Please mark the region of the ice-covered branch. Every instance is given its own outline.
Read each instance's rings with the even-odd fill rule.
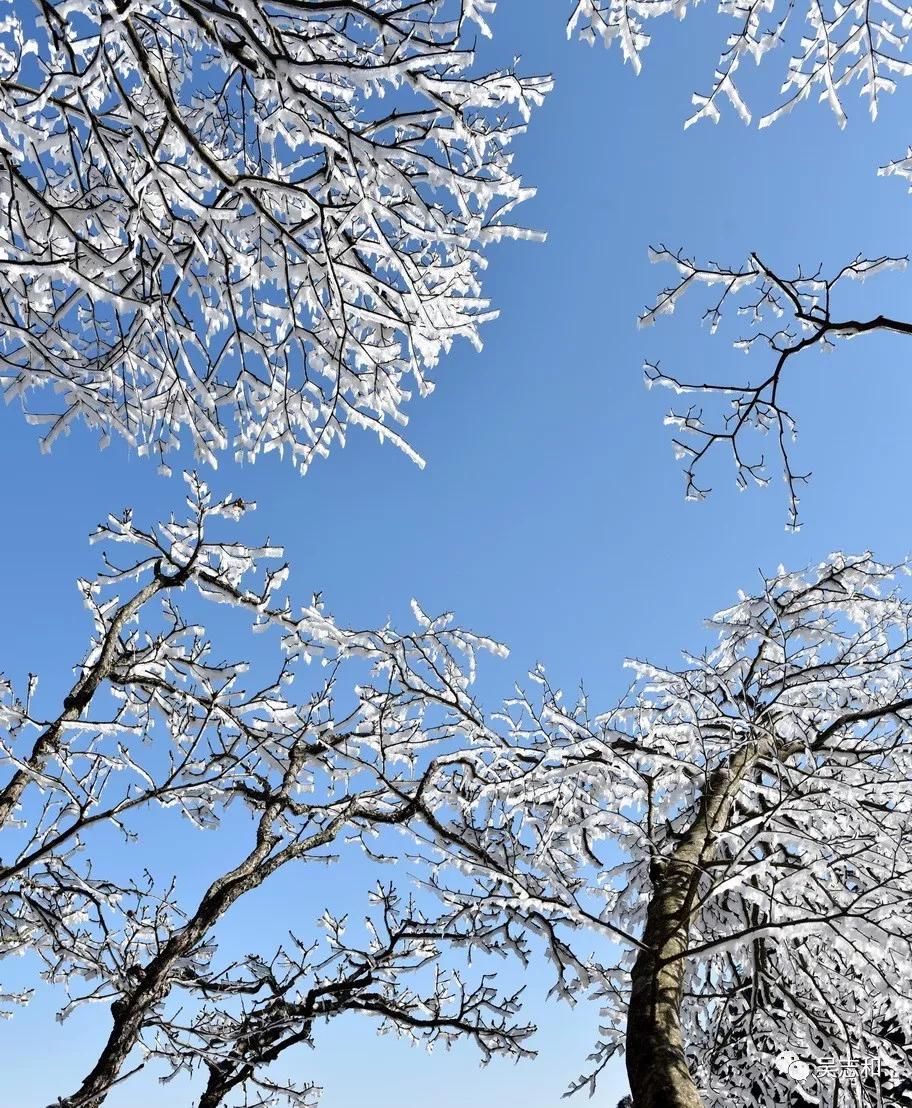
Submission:
[[[142,453],[162,454],[184,437],[209,461],[228,448],[245,459],[270,450],[286,451],[302,471],[354,425],[409,449],[400,431],[410,394],[431,391],[430,371],[457,338],[479,345],[479,329],[494,313],[480,286],[488,245],[504,237],[532,235],[514,221],[514,208],[530,195],[512,166],[512,143],[551,85],[547,78],[521,77],[510,68],[482,73],[475,62],[473,38],[493,5],[461,0],[382,0],[332,4],[207,0],[78,4],[29,0],[0,25],[0,380],[7,398],[22,397],[29,420],[43,427],[46,446],[80,419],[107,437],[120,433]]]
[[[653,261],[670,264],[678,271],[674,283],[662,291],[654,304],[640,316],[640,326],[649,326],[661,316],[671,313],[685,294],[705,293],[707,304],[702,319],[713,335],[726,320],[746,319],[748,330],[737,337],[733,346],[758,360],[765,356],[769,361],[755,380],[700,381],[671,374],[655,363],[645,363],[647,385],[663,385],[679,395],[699,397],[699,403],[672,409],[665,420],[676,432],[673,439],[676,455],[684,463],[687,499],[702,499],[711,490],[699,483],[698,474],[708,455],[728,451],[734,461],[738,487],[768,484],[772,471],[765,452],[753,452],[747,442],[753,432],[770,439],[788,490],[789,505],[788,526],[799,527],[799,488],[809,476],[793,468],[791,454],[798,427],[785,401],[792,362],[808,349],[827,350],[843,340],[879,331],[912,336],[912,322],[882,314],[854,317],[836,304],[847,293],[846,284],[906,266],[906,257],[856,258],[833,275],[825,277],[820,270],[784,277],[753,252],[741,267],[729,268],[713,263],[697,263],[681,253],[661,247],[652,251]]]
[[[776,83],[778,98],[759,118],[760,127],[767,127],[792,110],[800,102],[814,97],[829,106],[841,126],[846,122],[845,97],[850,85],[856,84],[874,119],[883,96],[894,91],[899,80],[912,75],[912,61],[906,56],[912,7],[887,0],[855,0],[849,4],[812,0],[796,6],[791,0],[718,0],[717,11],[729,25],[708,90],[692,95],[693,111],[686,125],[705,118],[717,123],[726,108],[732,108],[744,122],[751,123],[753,113],[740,88],[742,61],[773,66],[775,58],[787,55],[784,76]],[[617,43],[626,62],[639,72],[643,64],[642,55],[651,42],[651,22],[672,15],[683,20],[697,4],[667,0],[576,0],[567,30],[590,44],[600,40],[607,46]]]
[[[439,963],[445,946],[489,948],[497,939],[484,924],[469,919],[427,918],[412,900],[403,902],[392,887],[378,886],[371,895],[374,911],[365,921],[366,944],[360,948],[345,937],[347,922],[327,915],[321,921],[325,938],[306,945],[295,938],[268,963],[254,956],[217,974],[210,969],[202,976],[187,975],[178,987],[213,999],[200,1007],[191,1023],[171,1022],[161,1028],[153,1053],[166,1059],[175,1071],[204,1067],[209,1077],[198,1108],[216,1108],[233,1089],[255,1078],[258,1071],[300,1043],[312,1043],[317,1026],[341,1013],[358,1012],[374,1016],[383,1030],[391,1030],[414,1041],[449,1043],[462,1037],[476,1041],[484,1061],[496,1053],[520,1057],[530,1052],[523,1044],[534,1029],[514,1022],[519,996],[500,996],[489,979],[468,987],[458,973],[443,972]],[[289,1085],[285,1095],[292,1105],[301,1091]],[[232,1009],[224,1004],[226,994],[238,1000]]]

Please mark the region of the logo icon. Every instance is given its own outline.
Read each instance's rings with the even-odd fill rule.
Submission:
[[[811,1067],[793,1051],[787,1050],[782,1052],[775,1058],[774,1063],[778,1070],[796,1082],[802,1082],[811,1074]]]

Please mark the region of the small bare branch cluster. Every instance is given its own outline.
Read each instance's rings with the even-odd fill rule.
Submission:
[[[672,313],[680,299],[690,290],[707,290],[709,299],[702,318],[714,335],[726,315],[747,321],[750,330],[735,341],[735,348],[744,352],[769,351],[770,368],[761,372],[757,381],[698,382],[682,379],[647,361],[645,368],[647,385],[660,384],[681,395],[695,395],[717,403],[708,417],[697,405],[670,411],[665,422],[677,430],[673,441],[677,457],[684,462],[687,499],[702,499],[711,489],[700,485],[697,475],[704,460],[719,449],[731,452],[740,489],[751,483],[767,485],[771,472],[765,453],[753,454],[744,443],[751,431],[772,438],[788,491],[790,529],[799,528],[799,488],[809,475],[795,471],[789,454],[796,435],[796,422],[784,402],[785,383],[792,360],[808,348],[830,349],[840,340],[878,331],[912,335],[912,323],[881,314],[859,319],[838,311],[834,302],[847,283],[862,281],[881,272],[906,267],[906,257],[856,258],[833,275],[827,277],[819,270],[785,278],[752,253],[741,267],[731,268],[712,262],[700,264],[680,253],[661,247],[650,252],[654,261],[673,264],[678,278],[661,292],[655,303],[640,316],[640,326],[650,326],[660,316]]]
[[[279,548],[221,540],[214,532],[253,507],[234,498],[214,499],[202,481],[190,477],[189,517],[144,530],[128,510],[97,529],[95,540],[140,550],[123,566],[105,557],[105,572],[79,586],[94,623],[93,640],[59,712],[51,720],[38,717],[33,677],[21,696],[5,681],[0,702],[0,760],[9,773],[0,790],[0,957],[25,953],[68,994],[60,1016],[89,1001],[110,1004],[111,1030],[79,1089],[59,1102],[69,1108],[96,1108],[126,1075],[127,1059],[136,1049],[174,1074],[204,1072],[202,1107],[214,1108],[231,1095],[256,1105],[310,1105],[317,1091],[308,1085],[278,1083],[268,1066],[294,1045],[312,1042],[316,1025],[346,1010],[372,1014],[382,1029],[430,1042],[471,1038],[485,1060],[493,1054],[525,1056],[531,1027],[516,1020],[520,995],[501,995],[486,975],[470,983],[444,957],[447,950],[527,957],[522,933],[492,902],[475,905],[473,871],[490,887],[502,865],[495,841],[484,851],[485,828],[473,828],[465,783],[484,773],[494,754],[470,691],[478,653],[502,648],[454,626],[449,616],[432,621],[415,604],[416,632],[345,629],[328,616],[319,597],[298,611],[279,597],[288,573]],[[218,926],[234,905],[287,865],[339,863],[358,847],[379,865],[410,850],[416,873],[458,873],[443,902],[428,892],[404,899],[388,884],[376,884],[360,943],[330,911],[308,922],[318,936],[290,933],[283,947],[233,959],[219,955]],[[200,830],[218,829],[232,809],[229,849],[219,853],[219,869],[192,904],[181,893],[182,875],[162,874],[137,857],[138,822],[175,809]],[[251,679],[263,667],[226,659],[182,608],[227,603],[280,646],[280,661],[270,677]],[[97,843],[119,833],[125,843],[125,859]],[[4,998],[26,1003],[27,991]]]
[[[30,421],[47,425],[46,445],[78,418],[107,436],[118,432],[143,453],[164,454],[185,432],[205,460],[230,446],[240,458],[285,449],[302,470],[354,424],[400,444],[410,380],[421,395],[431,390],[428,372],[458,336],[479,345],[479,325],[494,315],[479,286],[486,245],[503,237],[529,235],[511,221],[514,207],[530,194],[511,167],[511,143],[549,87],[547,78],[520,78],[510,69],[476,74],[470,24],[485,33],[492,0],[266,0],[27,1],[0,24],[0,375],[9,399],[43,386],[56,397],[51,410],[30,412]]]
[[[705,118],[717,123],[726,103],[748,124],[753,116],[739,86],[741,61],[749,60],[759,64],[778,48],[792,49],[781,85],[779,104],[760,117],[759,127],[769,126],[813,94],[829,105],[841,126],[847,121],[843,100],[849,86],[856,83],[874,119],[882,96],[895,90],[898,80],[912,75],[912,62],[903,57],[912,24],[912,7],[887,0],[855,0],[849,4],[809,1],[797,9],[791,0],[719,0],[718,13],[734,22],[722,48],[709,91],[692,95],[694,110],[686,125]],[[642,66],[642,54],[652,39],[647,29],[651,20],[671,14],[682,19],[695,4],[656,0],[577,0],[568,25],[568,35],[578,34],[585,42],[618,43],[624,58],[638,73]],[[793,36],[794,26],[803,18],[801,37]]]
[[[896,1102],[912,1065],[912,927],[908,909],[912,892],[912,602],[890,586],[894,569],[871,558],[836,555],[805,573],[781,573],[711,620],[719,645],[676,670],[632,662],[637,684],[619,708],[592,718],[585,696],[567,705],[539,671],[540,695],[517,697],[508,712],[517,755],[501,788],[523,809],[530,864],[546,870],[570,861],[554,883],[577,881],[577,897],[598,901],[602,928],[612,927],[622,953],[596,977],[605,1006],[603,1038],[593,1056],[594,1074],[617,1048],[625,1049],[634,1103],[640,1108],[695,1105],[758,1108],[789,1103],[797,1083],[776,1060],[795,1055],[809,1063],[802,1094],[812,1103],[831,1092],[819,1064],[834,1058],[877,1056],[882,1066],[883,1104]],[[866,1105],[873,1085],[843,1088],[841,1104]]]

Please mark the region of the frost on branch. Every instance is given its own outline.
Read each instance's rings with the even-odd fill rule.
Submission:
[[[494,314],[480,287],[486,246],[502,237],[529,235],[513,222],[513,208],[530,194],[512,167],[511,144],[550,85],[547,78],[521,78],[510,69],[479,73],[471,43],[492,3],[463,0],[374,0],[320,4],[265,0],[155,0],[25,1],[0,22],[0,377],[7,400],[38,390],[27,418],[46,427],[45,445],[80,418],[107,437],[116,431],[142,452],[162,454],[187,434],[201,458],[212,460],[225,448],[246,459],[272,449],[287,450],[302,471],[352,424],[399,443],[410,392],[430,392],[429,372],[458,336],[479,345],[479,326]]]
[[[70,691],[49,718],[39,714],[32,677],[23,691],[0,684],[0,960],[17,953],[65,994],[60,1019],[82,1004],[101,1001],[112,1013],[107,1041],[81,1045],[88,1059],[85,1081],[60,1105],[96,1108],[131,1070],[130,1056],[144,1058],[165,1077],[188,1073],[198,1080],[203,1108],[230,1103],[312,1105],[317,1089],[277,1077],[273,1063],[296,1046],[312,1043],[324,1021],[349,1010],[372,1016],[380,1028],[429,1045],[471,1039],[482,1055],[525,1056],[531,1027],[517,1019],[520,995],[501,992],[488,974],[467,964],[469,955],[527,955],[521,931],[495,907],[471,902],[476,881],[490,884],[503,852],[483,849],[485,826],[475,827],[465,783],[487,774],[494,749],[471,693],[477,653],[503,649],[441,618],[421,617],[416,631],[346,629],[327,614],[318,596],[301,608],[285,598],[287,570],[278,547],[249,545],[230,536],[252,505],[230,496],[219,499],[191,475],[187,514],[147,529],[129,511],[113,516],[92,536],[104,548],[104,571],[78,585],[95,628]],[[407,897],[386,881],[364,890],[364,923],[339,920],[326,908],[326,866],[339,867],[361,850],[368,868],[408,857],[410,876],[456,874],[456,891]],[[222,954],[221,928],[231,908],[285,867],[294,867],[301,890],[280,949],[249,933],[249,955]],[[175,836],[172,812],[186,817],[190,834],[219,834],[230,808],[231,824],[208,877],[202,867],[202,895],[186,895],[187,873],[162,870],[143,847],[151,825]],[[211,641],[204,627],[212,602],[233,609],[212,622],[228,642]],[[4,1012],[29,996],[0,989]],[[226,620],[241,620],[240,635],[231,641]],[[254,653],[244,627],[261,632]]]
[[[912,603],[873,556],[834,556],[804,573],[780,572],[710,621],[717,645],[675,668],[633,662],[634,686],[617,708],[594,715],[585,696],[566,700],[541,671],[487,720],[471,693],[478,656],[497,645],[415,607],[416,630],[346,628],[329,615],[318,597],[301,607],[289,602],[280,548],[237,541],[249,503],[217,497],[191,476],[187,515],[148,529],[124,511],[95,533],[106,554],[104,573],[79,585],[95,629],[72,686],[56,710],[44,715],[35,679],[0,685],[0,958],[18,954],[64,993],[60,1016],[93,1000],[110,1008],[108,1039],[94,1046],[83,1085],[59,1102],[65,1108],[97,1108],[138,1058],[164,1076],[191,1075],[203,1108],[234,1103],[310,1106],[318,1090],[276,1075],[294,1047],[318,1041],[321,1024],[348,1010],[371,1016],[380,1028],[429,1045],[467,1038],[487,1057],[526,1055],[531,1028],[519,1019],[520,994],[500,990],[486,968],[504,955],[528,961],[536,945],[551,959],[557,996],[596,995],[604,1006],[601,1037],[577,1086],[592,1086],[611,1056],[624,1051],[637,1108],[666,1108],[671,1087],[692,1087],[708,1108],[775,1108],[795,1085],[775,1062],[791,1052],[814,1066],[833,1058],[876,1056],[881,1062],[883,1103],[898,1104],[912,1060],[912,932],[908,908],[912,895]],[[230,813],[231,833],[192,897],[184,874],[148,864],[141,835],[179,813],[195,834],[217,835]],[[304,893],[278,942],[257,934],[242,954],[223,931],[234,906],[289,866]],[[326,866],[338,874],[354,850],[376,874],[356,915],[343,918],[327,898]],[[214,601],[230,606],[225,615],[261,632],[257,654],[212,643],[204,627]],[[418,888],[397,889],[382,875],[402,858]],[[804,1083],[807,1099],[829,1097],[823,1069]],[[5,1011],[29,999],[18,983],[0,991]],[[860,1085],[845,1103],[861,1108],[868,1089]]]
[[[822,3],[812,0],[796,7],[790,0],[718,0],[718,14],[731,21],[709,89],[692,97],[694,110],[686,125],[705,118],[717,123],[724,108],[731,106],[746,124],[753,116],[739,88],[742,62],[764,63],[772,53],[788,57],[776,105],[760,118],[760,127],[768,126],[792,110],[801,100],[814,98],[829,105],[841,127],[847,119],[843,101],[850,85],[856,85],[874,119],[882,96],[895,90],[898,79],[912,75],[912,62],[906,54],[912,17],[912,6],[887,0],[856,0],[846,5],[837,0]],[[671,14],[682,20],[696,4],[685,0],[577,0],[567,30],[590,44],[601,39],[607,47],[617,41],[624,57],[639,72],[642,65],[642,53],[652,40],[647,28],[651,20]]]
[[[523,809],[530,866],[553,871],[553,887],[576,885],[577,904],[597,899],[599,927],[613,927],[618,958],[592,974],[604,1001],[602,1040],[592,1057],[596,1071],[616,1049],[625,1049],[634,1103],[645,1108],[702,1103],[707,1108],[774,1108],[799,1093],[811,1104],[835,1103],[823,1063],[835,1059],[880,1058],[882,1104],[905,1104],[912,1093],[912,1001],[908,988],[912,958],[912,785],[912,602],[892,584],[893,569],[872,559],[837,555],[801,574],[782,571],[709,621],[718,644],[675,669],[632,662],[636,685],[618,709],[593,717],[585,699],[566,703],[538,672],[539,696],[519,695],[509,711],[517,757],[500,787]],[[839,1103],[854,1108],[876,1103],[872,1081],[842,1084]],[[788,1052],[808,1063],[802,1089],[775,1061]]]
[[[266,1073],[250,1072],[251,1053],[265,1061],[296,1044],[313,1045],[316,1026],[346,1011],[374,1016],[380,1033],[393,1032],[416,1043],[448,1045],[460,1038],[475,1040],[485,1062],[495,1053],[520,1056],[527,1052],[521,1045],[532,1029],[511,1022],[519,1006],[519,995],[501,997],[487,977],[470,988],[457,972],[446,972],[438,965],[443,944],[473,943],[471,929],[441,918],[427,918],[412,901],[403,903],[391,887],[378,886],[372,893],[373,912],[365,920],[365,940],[362,946],[344,937],[349,921],[326,916],[321,920],[323,935],[307,944],[292,934],[287,947],[277,951],[268,962],[254,955],[213,975],[207,966],[198,976],[188,972],[179,987],[199,990],[203,1000],[192,1019],[178,1017],[162,1025],[151,1048],[152,1055],[165,1059],[174,1073],[206,1064],[209,1076],[198,1108],[215,1108],[240,1085],[260,1095],[259,1103],[274,1104],[281,1089]],[[286,1087],[281,1091],[290,1104],[310,1105],[314,1089]],[[427,979],[424,991],[416,991],[415,982]]]
[[[647,361],[645,368],[647,385],[661,384],[681,396],[696,396],[711,407],[707,413],[698,403],[671,409],[664,422],[674,428],[674,453],[684,463],[687,498],[702,499],[710,490],[697,477],[707,456],[720,451],[731,453],[739,488],[768,484],[772,473],[765,450],[752,450],[746,441],[754,433],[771,441],[771,452],[777,457],[788,492],[788,526],[794,530],[800,525],[798,488],[809,476],[794,470],[790,454],[796,435],[796,423],[785,403],[792,362],[807,349],[829,350],[840,341],[879,330],[912,336],[912,323],[885,315],[856,318],[837,307],[836,300],[847,295],[849,282],[860,282],[885,271],[905,268],[906,257],[857,258],[829,277],[819,270],[785,277],[766,264],[753,252],[739,268],[695,261],[662,247],[651,251],[652,261],[671,264],[677,272],[674,280],[640,316],[640,326],[651,326],[660,316],[671,314],[689,290],[706,291],[703,320],[712,335],[726,322],[745,320],[745,330],[734,342],[735,348],[762,362],[759,375],[752,380],[741,375],[718,383],[678,377]]]

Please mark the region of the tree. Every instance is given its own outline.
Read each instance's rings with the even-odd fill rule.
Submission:
[[[535,237],[512,222],[513,208],[530,194],[512,168],[511,143],[549,87],[548,78],[521,78],[511,69],[477,73],[469,24],[486,34],[491,0],[255,0],[240,7],[220,0],[151,2],[31,0],[4,19],[0,32],[0,368],[8,399],[42,387],[56,398],[50,408],[27,411],[29,421],[46,425],[45,446],[79,418],[108,438],[115,431],[143,453],[163,454],[187,434],[199,457],[212,462],[229,446],[242,459],[285,448],[302,471],[352,424],[407,447],[399,431],[412,385],[422,396],[432,389],[429,372],[457,336],[479,345],[479,326],[494,314],[479,285],[485,248],[505,236]]]
[[[912,1063],[912,998],[910,994],[912,862],[912,601],[888,587],[893,570],[870,557],[833,556],[804,574],[781,572],[711,620],[719,644],[676,670],[632,662],[637,682],[621,706],[593,718],[585,696],[567,706],[539,670],[540,696],[518,695],[510,707],[510,735],[518,753],[501,793],[523,812],[523,833],[532,864],[613,928],[618,960],[605,962],[596,978],[604,1003],[603,1037],[593,1055],[594,1069],[574,1086],[591,1085],[613,1052],[624,1049],[634,1108],[774,1107],[804,1096],[812,1103],[831,1103],[825,1064],[879,1059],[882,1104],[907,1104]],[[877,1079],[869,1076],[842,1085],[839,1105],[875,1104]]]
[[[520,999],[483,974],[471,985],[451,965],[453,950],[528,958],[531,935],[543,939],[561,997],[592,990],[604,1003],[604,1025],[591,1070],[572,1087],[592,1086],[614,1052],[625,1050],[634,1108],[799,1104],[827,1092],[823,1067],[834,1060],[878,1058],[884,1103],[908,1101],[912,1007],[907,970],[912,961],[912,601],[889,585],[896,567],[838,554],[803,574],[780,573],[712,619],[720,643],[676,670],[636,662],[633,691],[617,708],[593,717],[585,696],[567,706],[539,668],[536,697],[520,691],[487,719],[470,693],[478,656],[501,648],[415,606],[417,632],[345,629],[327,615],[319,596],[299,611],[278,597],[288,575],[278,547],[248,547],[217,532],[253,507],[231,497],[215,500],[199,478],[190,478],[189,519],[144,530],[128,511],[99,528],[95,540],[139,549],[123,566],[106,555],[104,573],[79,585],[96,627],[92,641],[58,712],[43,719],[33,676],[19,695],[4,683],[2,757],[11,770],[0,788],[0,956],[28,953],[67,994],[61,1015],[90,1000],[111,1005],[111,1028],[80,1088],[59,1102],[67,1108],[96,1108],[133,1071],[131,1057],[204,1076],[200,1106],[215,1108],[236,1092],[265,1105],[312,1103],[316,1089],[275,1079],[270,1065],[342,1011],[359,1011],[412,1038],[471,1038],[488,1055],[526,1056],[532,1027],[517,1020]],[[356,846],[379,864],[408,852],[424,892],[408,896],[381,881],[370,894],[363,941],[345,934],[345,920],[327,909],[310,937],[296,923],[280,948],[221,956],[218,926],[239,900],[294,863],[338,864]],[[139,817],[173,810],[214,835],[241,806],[243,845],[189,903],[177,875],[150,872],[131,853]],[[198,619],[213,601],[225,603],[282,647],[277,668],[223,659]],[[579,955],[582,929],[595,931],[618,957]],[[842,1104],[867,1105],[875,1077],[843,1090]],[[115,831],[124,838],[123,858],[95,849],[96,836]],[[29,990],[7,990],[6,1004],[27,1003]]]
[[[809,475],[794,466],[789,453],[798,428],[787,403],[788,365],[805,350],[827,348],[838,341],[877,331],[912,334],[912,322],[883,313],[857,315],[840,307],[848,282],[907,266],[908,256],[866,257],[861,253],[829,276],[812,264],[792,274],[770,264],[759,247],[742,262],[696,261],[682,251],[660,246],[651,250],[653,260],[672,263],[679,275],[639,317],[643,326],[672,311],[687,290],[701,287],[709,292],[702,319],[714,334],[727,313],[748,318],[748,334],[735,333],[734,346],[742,351],[769,350],[769,362],[756,379],[725,375],[721,380],[690,379],[646,361],[646,385],[658,384],[697,398],[694,404],[671,410],[665,421],[675,429],[674,450],[684,465],[687,498],[700,500],[711,490],[697,477],[706,458],[720,448],[732,453],[739,487],[768,484],[771,472],[767,457],[744,443],[751,431],[771,437],[788,493],[788,527],[799,527],[799,489]],[[815,0],[799,7],[769,1],[733,3],[721,0],[718,11],[735,19],[735,27],[727,37],[709,90],[693,96],[694,110],[684,126],[706,119],[716,123],[729,105],[746,124],[754,117],[740,86],[740,63],[746,59],[770,65],[778,47],[791,52],[777,99],[759,119],[759,128],[770,126],[814,94],[829,105],[841,127],[847,123],[846,92],[855,83],[874,120],[882,97],[896,90],[899,79],[912,76],[912,61],[903,58],[912,24],[912,6],[889,2],[820,4]],[[648,22],[672,12],[683,18],[694,5],[645,2],[641,0],[578,0],[567,29],[589,42],[618,43],[624,58],[640,73],[643,53],[650,42]],[[879,169],[879,173],[912,180],[912,148]],[[800,11],[805,23],[796,35]]]
[[[279,596],[288,575],[278,547],[245,545],[217,533],[254,507],[234,498],[214,499],[205,484],[191,476],[188,518],[145,530],[128,511],[97,529],[95,541],[131,546],[134,556],[79,584],[95,630],[71,690],[51,719],[39,716],[34,676],[19,696],[5,681],[0,709],[0,755],[9,772],[0,789],[0,957],[26,953],[68,994],[60,1016],[89,1001],[110,1004],[111,1029],[78,1090],[57,1102],[70,1108],[98,1108],[115,1085],[151,1059],[171,1074],[203,1071],[202,1108],[216,1108],[233,1092],[258,1105],[311,1105],[314,1088],[277,1080],[267,1066],[297,1044],[312,1042],[319,1024],[347,1010],[371,1014],[383,1029],[428,1042],[470,1038],[483,1055],[525,1056],[531,1027],[516,1020],[520,994],[502,995],[487,973],[468,981],[452,951],[528,956],[522,931],[484,900],[473,908],[471,867],[495,871],[502,862],[481,850],[482,834],[460,818],[460,783],[486,755],[471,744],[485,732],[470,691],[477,653],[501,648],[442,619],[429,620],[415,604],[417,631],[344,629],[326,614],[319,596],[298,611]],[[379,864],[408,853],[414,875],[458,865],[468,874],[446,904],[425,893],[404,895],[381,879],[369,894],[363,937],[333,911],[290,920],[284,945],[233,958],[220,953],[217,927],[232,907],[285,867],[340,865],[359,847]],[[185,875],[157,872],[141,855],[137,820],[170,810],[213,835],[230,824],[217,871],[194,901],[181,894]],[[227,604],[278,648],[278,665],[226,660],[200,624],[211,603]],[[7,990],[6,1005],[28,1002],[29,990]],[[112,846],[112,834],[124,840],[123,852]]]
[[[27,953],[66,994],[61,1017],[88,1001],[110,1004],[111,1028],[80,1088],[58,1102],[68,1108],[95,1108],[142,1064],[203,1076],[200,1108],[215,1108],[237,1093],[264,1105],[311,1105],[318,1090],[274,1077],[272,1064],[338,1014],[357,1010],[410,1038],[474,1040],[483,1055],[527,1056],[532,1026],[519,1020],[520,993],[503,993],[488,973],[470,983],[452,962],[459,951],[529,958],[532,936],[541,939],[556,971],[555,992],[570,999],[592,989],[605,1005],[603,1035],[577,1088],[592,1086],[614,1052],[625,1050],[634,1108],[799,1104],[827,1090],[813,1069],[835,1059],[878,1057],[884,1103],[903,1104],[910,1095],[912,827],[912,601],[888,586],[895,568],[838,554],[805,574],[780,573],[712,619],[720,643],[677,671],[635,662],[636,684],[620,706],[594,718],[585,697],[568,706],[538,668],[536,697],[520,691],[488,718],[470,693],[479,655],[503,649],[415,606],[417,632],[345,629],[328,615],[319,596],[299,611],[279,597],[288,576],[278,547],[245,545],[218,533],[254,507],[230,497],[215,500],[200,479],[190,476],[189,517],[148,530],[126,512],[97,529],[95,541],[129,545],[137,554],[79,585],[96,630],[58,713],[42,718],[34,676],[19,695],[4,683],[2,757],[11,770],[0,788],[0,956]],[[340,864],[357,847],[381,866],[406,852],[424,891],[406,893],[380,880],[369,894],[362,939],[339,914],[326,909],[306,936],[297,918],[282,945],[235,956],[219,952],[219,925],[240,899],[292,864]],[[182,896],[182,876],[136,865],[137,821],[179,812],[198,831],[219,835],[241,807],[241,842],[196,898]],[[211,602],[221,603],[282,647],[278,667],[224,659],[201,625]],[[867,1105],[872,1079],[842,1093],[844,1104]],[[584,930],[604,940],[596,959],[578,953]],[[96,845],[113,831],[124,840],[121,853]],[[6,1006],[28,1002],[29,990],[6,990]]]
[[[1,756],[12,769],[0,790],[0,956],[27,952],[67,994],[61,1015],[90,1000],[111,1005],[111,1029],[79,1089],[59,1101],[68,1108],[95,1108],[134,1071],[131,1057],[204,1077],[200,1107],[215,1108],[236,1092],[265,1105],[313,1103],[316,1089],[275,1079],[270,1065],[339,1013],[357,1010],[412,1038],[470,1038],[489,1055],[527,1056],[531,1026],[518,1020],[520,995],[500,992],[487,974],[470,984],[451,966],[453,950],[529,957],[531,934],[543,940],[564,998],[593,989],[604,1003],[604,1028],[589,1072],[573,1088],[591,1087],[614,1052],[625,1050],[634,1108],[800,1104],[828,1090],[813,1068],[836,1059],[878,1057],[884,1103],[902,1104],[910,1097],[912,831],[912,600],[888,588],[895,567],[838,555],[802,575],[782,572],[711,620],[720,643],[677,671],[635,662],[636,686],[620,706],[593,718],[585,696],[570,706],[536,669],[537,697],[520,692],[487,719],[470,693],[479,652],[503,652],[493,642],[415,609],[417,632],[344,629],[326,613],[319,596],[300,611],[278,597],[288,577],[279,548],[229,541],[217,531],[254,507],[230,497],[217,500],[191,476],[188,519],[144,530],[128,511],[98,529],[95,540],[139,549],[123,566],[105,555],[105,572],[79,586],[96,628],[72,688],[50,719],[39,714],[34,676],[19,695],[3,684]],[[239,957],[220,955],[217,928],[234,905],[288,865],[338,862],[355,846],[380,864],[408,852],[425,891],[407,896],[381,880],[370,894],[363,941],[345,934],[345,920],[326,910],[306,937],[296,921],[285,944]],[[137,818],[173,810],[212,835],[242,806],[243,845],[188,904],[179,874],[155,873],[136,865]],[[226,660],[201,627],[212,601],[226,603],[282,647],[277,668]],[[582,930],[594,930],[618,959],[579,955]],[[843,1092],[843,1104],[866,1105],[872,1079]],[[124,838],[123,859],[94,845],[113,830]],[[7,990],[6,1005],[28,1002],[28,990]]]

